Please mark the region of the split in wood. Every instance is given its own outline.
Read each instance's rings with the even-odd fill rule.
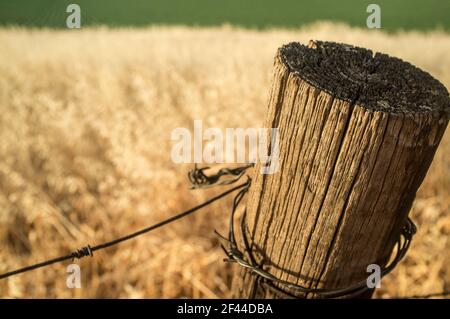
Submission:
[[[401,235],[417,190],[424,178],[448,123],[450,100],[446,88],[429,74],[404,61],[365,49],[343,44],[315,41],[308,47],[295,42],[280,48],[275,59],[273,80],[264,127],[279,128],[279,172],[271,175],[256,174],[260,171],[260,163],[256,165],[248,197],[244,231],[250,247],[257,247],[263,256],[255,256],[255,266],[263,261],[271,265],[270,275],[292,284],[312,289],[337,289],[364,280],[367,276],[366,267],[371,263],[386,268],[395,246]],[[233,284],[234,296],[242,298],[253,297],[272,298],[280,297],[264,288],[260,281],[249,270],[242,269],[236,274]],[[319,298],[318,294],[307,294],[288,288],[287,293],[298,297]]]

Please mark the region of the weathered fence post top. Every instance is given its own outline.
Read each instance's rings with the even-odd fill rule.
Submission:
[[[448,90],[429,74],[405,61],[366,49],[338,43],[311,41],[308,47],[298,43],[290,43],[280,48],[275,58],[273,80],[269,100],[265,127],[278,129],[279,171],[274,174],[262,175],[257,163],[248,197],[246,213],[243,217],[241,243],[245,243],[245,259],[256,268],[242,267],[234,282],[234,297],[296,297],[305,298],[370,296],[373,290],[366,283],[369,268],[378,265],[385,275],[392,269],[391,255],[395,247],[399,247],[398,260],[404,255],[415,227],[407,217],[418,189],[424,178],[448,123],[450,106]],[[360,287],[345,294],[346,288],[356,286]]]
[[[380,53],[374,53],[370,50],[339,43],[315,41],[310,41],[309,47],[298,43],[290,43],[280,48],[277,57],[284,66],[288,68],[288,72],[298,77],[316,88],[326,92],[337,98],[373,111],[380,111],[388,113],[413,114],[434,111],[446,111],[450,109],[449,95],[445,87],[428,73],[403,60]]]

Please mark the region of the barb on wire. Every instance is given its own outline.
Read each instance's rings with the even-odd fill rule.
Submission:
[[[209,167],[198,168],[196,163],[194,166],[194,169],[188,172],[188,178],[191,183],[191,189],[206,188],[221,185],[228,185],[233,183],[238,180],[245,174],[246,170],[254,166],[255,165],[252,163],[238,167],[234,168],[223,168],[217,171],[217,173],[210,175],[206,175],[205,171],[211,168]],[[221,178],[225,176],[231,176],[231,178],[223,179]]]
[[[77,250],[69,254],[63,256],[48,260],[25,267],[15,270],[0,274],[0,280],[16,275],[54,264],[69,260],[80,259],[87,256],[92,256],[95,251],[101,250],[134,238],[152,231],[156,229],[192,214],[204,207],[209,205],[218,200],[241,188],[247,187],[248,182],[246,182],[227,190],[216,196],[190,209],[169,218],[158,223],[122,237],[97,245],[92,247],[88,245]]]
[[[234,262],[247,269],[257,276],[257,280],[264,287],[286,298],[299,298],[279,287],[279,286],[303,293],[313,293],[325,298],[350,298],[358,295],[368,289],[365,279],[348,287],[332,289],[323,289],[309,288],[279,279],[264,269],[262,265],[258,265],[252,253],[244,231],[245,209],[242,216],[239,229],[243,244],[243,250],[239,249],[235,234],[234,221],[236,212],[238,207],[251,185],[251,178],[247,176],[246,181],[190,209],[180,213],[160,222],[127,235],[92,247],[88,245],[66,255],[51,259],[15,270],[0,274],[0,280],[19,274],[68,260],[80,259],[89,256],[93,257],[94,252],[116,245],[152,231],[189,215],[238,190],[239,190],[233,200],[229,223],[228,237],[224,237],[215,231],[221,242],[221,246],[227,257],[224,261]],[[246,170],[254,166],[254,164],[247,164],[241,167],[231,168],[223,168],[209,176],[204,172],[210,167],[198,168],[196,164],[194,169],[187,174],[191,185],[191,189],[207,188],[219,185],[229,185],[238,181],[245,175]],[[383,268],[380,276],[383,277],[392,271],[405,255],[417,230],[413,222],[408,218],[402,230],[401,235],[396,244],[397,250],[394,258],[389,265]],[[401,298],[429,298],[450,295],[450,290],[426,295],[405,297]],[[231,176],[231,178],[221,179],[225,176]]]

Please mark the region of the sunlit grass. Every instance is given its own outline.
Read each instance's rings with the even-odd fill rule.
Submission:
[[[275,30],[260,32],[227,27],[204,29],[187,28],[109,29],[104,28],[65,31],[0,28],[0,223],[0,272],[59,255],[88,244],[93,245],[153,223],[204,200],[216,191],[189,191],[186,179],[188,165],[175,165],[170,158],[170,132],[177,127],[191,127],[194,119],[201,119],[207,127],[260,127],[264,118],[273,58],[278,47],[290,41],[306,42],[310,39],[334,40],[358,45],[389,53],[416,64],[450,86],[450,35],[443,33],[406,33],[391,35],[338,25],[321,24],[295,31]],[[67,289],[65,265],[50,267],[0,282],[0,297],[228,297],[232,266],[222,263],[223,254],[213,233],[214,229],[225,231],[229,200],[147,236],[80,261],[82,273],[82,290]],[[450,176],[450,136],[447,131],[411,214],[420,228],[405,261],[383,281],[379,296],[397,296],[438,291],[450,285]]]

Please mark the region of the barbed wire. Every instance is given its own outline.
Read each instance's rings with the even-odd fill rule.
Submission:
[[[69,260],[80,259],[87,256],[92,256],[95,251],[102,250],[150,232],[163,226],[190,215],[199,210],[221,199],[237,190],[247,186],[249,182],[245,182],[226,191],[206,201],[201,204],[183,212],[173,216],[160,222],[127,235],[92,247],[88,245],[66,255],[51,259],[28,266],[4,273],[0,275],[0,280],[16,275],[52,265],[54,264],[63,262]],[[216,181],[219,181],[220,177],[232,174],[235,171],[230,171],[230,174],[225,174],[222,172],[220,176]],[[192,184],[194,188],[201,188],[201,182],[199,183]],[[234,179],[235,183],[242,175],[238,179]],[[206,177],[205,181],[209,179]]]
[[[243,252],[238,248],[234,228],[234,217],[238,206],[244,196],[249,189],[250,183],[241,189],[234,199],[230,217],[228,239],[216,232],[219,237],[228,244],[228,250],[223,244],[222,247],[227,256],[227,261],[234,262],[247,269],[254,274],[261,277],[265,280],[265,285],[271,290],[279,292],[275,284],[278,284],[295,291],[307,294],[311,293],[330,298],[349,298],[360,294],[368,289],[366,279],[346,287],[329,289],[319,288],[311,288],[296,284],[280,279],[263,269],[263,265],[258,265],[255,260],[248,245],[248,241],[244,232],[244,221],[246,213],[245,210],[241,219],[240,228],[240,234],[242,238],[243,248]],[[380,279],[392,271],[405,255],[410,246],[411,240],[416,231],[414,223],[408,218],[406,223],[402,230],[401,236],[397,242],[397,251],[394,260],[387,266],[383,268],[380,274]],[[249,257],[245,258],[246,253]]]
[[[235,215],[238,207],[251,185],[251,178],[246,174],[247,180],[239,185],[229,189],[190,209],[175,215],[160,222],[132,233],[92,247],[88,245],[66,255],[0,274],[0,280],[16,275],[69,260],[79,259],[89,256],[93,257],[93,253],[135,238],[190,215],[240,189],[233,200],[229,222],[228,239],[215,231],[220,240],[226,244],[220,244],[227,257],[225,261],[234,262],[247,269],[257,277],[256,281],[263,287],[285,298],[298,298],[298,297],[280,288],[277,284],[289,289],[306,294],[312,293],[325,298],[351,298],[359,295],[368,289],[366,280],[361,281],[347,287],[333,289],[317,288],[309,288],[280,279],[263,269],[263,265],[258,265],[249,247],[248,241],[244,231],[245,209],[242,216],[239,229],[243,245],[243,252],[238,247],[234,226]],[[204,172],[211,167],[198,168],[196,164],[188,174],[188,178],[191,183],[191,189],[200,189],[233,184],[241,179],[249,168],[254,167],[253,163],[233,168],[221,168],[214,174],[209,175]],[[417,229],[412,220],[408,217],[399,239],[396,244],[397,249],[393,261],[381,271],[381,278],[389,274],[404,257],[410,246],[412,238]],[[421,295],[404,296],[398,298],[407,299],[442,297],[450,295],[450,291],[444,291]]]
[[[241,240],[244,246],[242,252],[238,247],[234,227],[235,214],[240,203],[251,186],[251,179],[249,178],[246,185],[238,192],[233,201],[229,222],[228,239],[216,231],[214,231],[222,242],[225,242],[228,248],[222,244],[221,247],[224,251],[227,257],[225,261],[230,262],[234,262],[247,269],[257,277],[256,281],[266,288],[276,294],[281,295],[286,298],[298,298],[298,297],[283,290],[275,285],[278,284],[292,290],[306,294],[315,294],[325,298],[351,298],[359,296],[370,289],[367,285],[367,280],[362,280],[346,287],[329,289],[321,288],[311,288],[296,284],[280,279],[263,269],[263,265],[257,263],[249,247],[248,241],[244,231],[246,211],[242,214],[239,225]],[[396,253],[394,259],[380,271],[380,280],[395,269],[398,264],[405,256],[410,247],[413,236],[417,232],[417,228],[411,219],[408,217],[401,231],[400,236],[396,243]],[[423,298],[429,298],[450,295],[450,291],[444,291],[425,295],[409,296],[401,297],[402,299]],[[206,178],[205,184],[209,187],[214,186],[214,183],[210,183],[211,179]],[[203,174],[203,170],[196,167],[193,170],[198,170],[200,174]],[[244,258],[246,253],[249,258]]]
[[[188,178],[192,185],[191,189],[206,188],[222,185],[228,185],[233,183],[238,180],[245,174],[246,170],[254,166],[254,163],[250,163],[245,165],[233,168],[222,168],[217,171],[217,173],[210,175],[205,174],[205,170],[211,169],[208,167],[198,168],[196,163],[194,165],[194,169],[188,173]],[[233,176],[232,178],[224,179],[220,179],[225,176]]]

